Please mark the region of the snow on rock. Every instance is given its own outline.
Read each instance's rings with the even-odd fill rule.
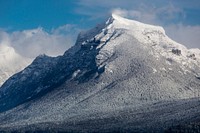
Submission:
[[[199,60],[200,58],[200,49],[196,49],[198,48],[194,49],[190,49],[190,51],[188,57],[191,58],[195,60]]]

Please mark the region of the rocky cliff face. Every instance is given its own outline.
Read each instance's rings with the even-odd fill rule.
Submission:
[[[10,78],[0,89],[0,129],[7,131],[34,131],[38,130],[47,131],[53,130],[68,131],[92,131],[96,132],[107,131],[146,131],[150,130],[155,131],[163,131],[167,128],[180,122],[194,121],[198,119],[199,107],[200,85],[200,81],[198,77],[200,72],[200,65],[199,50],[190,50],[167,37],[163,28],[156,26],[148,25],[135,21],[126,19],[113,14],[107,22],[79,35],[76,44],[62,56],[56,57],[40,56],[35,59],[31,65],[24,70]]]

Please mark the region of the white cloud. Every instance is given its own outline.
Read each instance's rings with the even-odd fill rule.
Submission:
[[[79,29],[72,25],[66,25],[53,29],[49,32],[47,32],[42,28],[20,31],[15,31],[11,33],[6,33],[8,32],[2,31],[0,33],[0,45],[8,45],[12,47],[16,50],[16,52],[25,57],[31,58],[35,58],[37,56],[41,54],[46,54],[50,56],[55,56],[63,54],[64,52],[74,44],[77,34],[79,31]]]
[[[0,30],[0,45],[10,45],[10,39],[8,33],[4,32],[5,31]]]
[[[188,25],[186,26],[182,24],[177,24],[179,25],[170,25],[165,27],[166,32],[169,36],[170,37],[176,41],[184,45],[189,48],[200,48],[200,26],[190,26]]]

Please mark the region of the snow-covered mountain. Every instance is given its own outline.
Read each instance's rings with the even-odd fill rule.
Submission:
[[[162,27],[149,25],[135,21],[126,19],[113,14],[105,24],[102,24],[86,32],[80,33],[74,46],[65,52],[64,56],[54,57],[49,57],[45,55],[37,57],[32,64],[19,73],[7,80],[0,89],[0,131],[17,131],[21,132],[30,131],[92,132],[145,132],[149,131],[156,132],[162,132],[173,126],[180,124],[196,123],[200,118],[200,108],[199,104],[200,90],[200,54],[199,49],[190,50],[182,45],[175,42],[168,37]]]
[[[22,70],[31,63],[31,59],[25,58],[21,56],[15,52],[14,48],[11,47],[6,45],[0,45],[0,86],[11,76],[16,73]]]

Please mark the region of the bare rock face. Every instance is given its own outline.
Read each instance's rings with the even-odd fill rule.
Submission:
[[[190,58],[188,55],[194,52],[168,38],[163,28],[158,26],[147,25],[136,21],[126,19],[113,14],[106,23],[100,25],[86,32],[80,33],[74,46],[65,52],[63,56],[56,57],[40,56],[35,59],[31,65],[9,79],[5,83],[0,89],[0,131],[11,132],[50,132],[54,131],[61,132],[155,132],[163,132],[171,127],[181,124],[185,124],[199,120],[200,106],[199,107],[200,87],[199,79],[195,76],[200,73],[200,59],[197,55],[196,60]],[[198,55],[198,50],[194,53]]]

